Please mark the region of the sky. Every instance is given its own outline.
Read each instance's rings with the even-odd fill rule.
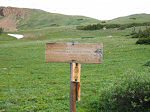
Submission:
[[[132,14],[145,13],[150,14],[150,0],[0,0],[0,6],[8,6],[24,8],[28,8],[41,9],[50,12],[55,13],[59,13],[69,15],[80,15],[95,18],[101,20],[107,20],[123,16],[131,15]]]

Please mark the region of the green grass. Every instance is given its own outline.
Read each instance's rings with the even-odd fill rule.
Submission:
[[[116,18],[112,20],[107,21],[109,25],[110,24],[122,24],[135,23],[139,23],[150,22],[150,14],[133,14],[135,15],[131,15],[123,17]]]
[[[5,33],[1,33],[3,34],[0,34],[0,44],[6,43],[13,40],[17,40],[17,39],[9,36]]]
[[[55,13],[51,13],[40,10],[35,9],[31,9],[29,10],[28,11],[28,16],[24,16],[26,17],[23,19],[20,18],[19,21],[18,25],[18,29],[35,29],[39,28],[39,29],[47,27],[62,26],[73,25],[77,25],[93,23],[98,23],[99,21],[99,20],[87,17],[81,16],[74,16],[59,14]]]
[[[87,31],[83,31],[77,30],[72,26],[67,27],[58,27],[41,29],[29,31],[22,31],[18,33],[25,34],[26,38],[18,40],[13,38],[9,38],[6,34],[0,35],[0,111],[13,112],[25,112],[29,111],[48,112],[68,112],[69,110],[70,73],[69,63],[45,63],[45,42],[64,42],[77,41],[83,43],[104,43],[104,59],[103,64],[82,64],[81,81],[81,101],[77,103],[77,112],[85,112],[89,111],[89,107],[92,102],[98,101],[102,90],[106,90],[110,88],[116,81],[122,77],[127,77],[131,74],[138,75],[150,74],[150,68],[146,66],[142,66],[149,60],[150,54],[150,47],[147,45],[137,45],[134,43],[138,40],[124,36],[131,32],[131,29],[127,29],[121,31],[113,29],[107,30]],[[84,37],[94,37],[92,38],[82,38]]]

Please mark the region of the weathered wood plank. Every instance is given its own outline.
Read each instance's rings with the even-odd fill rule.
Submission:
[[[73,82],[80,82],[80,78],[81,70],[81,64],[77,63],[72,63],[72,69],[73,67],[71,80]]]
[[[73,80],[74,75],[73,75],[75,71],[74,71],[76,63],[70,63],[70,112],[76,112],[76,107],[77,93],[77,85],[75,84],[78,84],[74,81]]]
[[[70,43],[47,43],[46,46],[46,62],[65,62],[72,63],[70,62],[83,63],[101,63],[102,61],[103,49],[103,45],[101,44],[86,44]]]
[[[81,91],[80,82],[81,68],[81,64],[77,63],[73,63],[75,62],[71,63],[71,79],[70,77],[71,81],[71,82],[75,82],[76,84],[76,101],[80,101],[81,92],[80,94]]]

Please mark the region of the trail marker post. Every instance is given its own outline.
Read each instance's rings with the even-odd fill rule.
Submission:
[[[70,63],[70,112],[76,112],[76,101],[80,101],[81,90],[80,85],[81,85],[80,83],[81,67],[81,63],[85,63],[90,64],[90,63],[97,64],[102,63],[103,51],[103,45],[101,44],[82,44],[71,42],[73,43],[47,43],[46,46],[46,62],[59,62]]]

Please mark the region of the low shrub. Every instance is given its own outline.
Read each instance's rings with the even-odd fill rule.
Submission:
[[[150,44],[150,37],[148,38],[139,38],[139,40],[135,43],[138,44],[148,44],[146,45]]]
[[[139,23],[135,23],[121,24],[106,24],[106,22],[104,21],[100,22],[103,24],[97,23],[99,24],[94,24],[81,26],[77,26],[76,29],[81,30],[99,30],[105,27],[105,28],[109,29],[114,28],[118,28],[119,30],[123,30],[127,28],[129,28],[141,26],[150,26],[150,22]]]
[[[59,26],[59,24],[54,23],[49,26]]]
[[[91,25],[81,26],[77,26],[76,29],[81,30],[99,30],[104,28],[105,27],[107,29],[114,28],[118,28],[122,25],[118,24],[93,24]]]
[[[118,28],[122,26],[119,24],[107,24],[104,26],[108,29],[113,28]]]
[[[115,84],[110,89],[103,91],[100,97],[98,109],[99,112],[149,112],[150,110],[150,80],[149,76],[143,77],[145,76],[138,76],[134,75],[132,76],[128,76],[128,77],[123,79],[123,78]]]
[[[133,32],[130,34],[132,37],[133,38],[139,38],[137,42],[135,43],[138,44],[150,44],[150,28],[146,28],[146,29],[142,31],[141,29],[137,32]]]
[[[81,37],[81,39],[91,39],[96,37],[92,37],[90,36],[88,37]]]
[[[130,17],[132,18],[128,18],[131,19],[136,20],[136,18],[134,17]]]
[[[3,33],[4,29],[2,28],[0,28],[0,35]]]
[[[134,38],[146,38],[150,37],[150,28],[146,28],[148,29],[142,31],[141,28],[138,32],[134,32],[136,33],[131,37]]]
[[[101,21],[101,23],[106,23],[106,21]]]
[[[125,30],[127,28],[125,26],[121,26],[117,29],[120,30]]]
[[[150,68],[150,61],[149,61],[145,64],[143,65],[145,66],[149,66]]]

